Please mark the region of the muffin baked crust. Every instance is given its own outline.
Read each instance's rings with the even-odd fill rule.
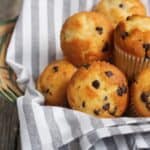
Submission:
[[[124,51],[134,56],[142,58],[150,58],[150,17],[136,16],[130,16],[132,17],[128,17],[125,21],[120,22],[116,29],[114,34],[114,38],[115,44],[119,47]]]
[[[81,66],[81,65],[89,63],[95,60],[103,60],[108,59],[108,58],[110,54],[110,42],[113,29],[109,21],[101,14],[94,12],[79,12],[68,18],[65,22],[62,28],[61,35],[61,46],[64,56],[66,56],[68,60],[70,60],[74,65]]]
[[[144,6],[141,1],[137,0],[101,0],[96,6],[94,10],[97,12],[103,13],[112,23],[115,28],[116,26],[120,21],[125,20],[128,16],[137,15],[146,16],[146,10]]]
[[[133,84],[131,88],[131,104],[132,110],[130,111],[136,112],[134,113],[138,116],[145,117],[150,117],[150,68],[146,68],[148,69],[144,69],[138,76],[136,80]]]
[[[75,73],[76,69],[71,63],[66,60],[57,60],[59,61],[55,61],[47,66],[41,74],[38,79],[37,84],[37,89],[42,93],[45,98],[45,103],[48,105],[65,106],[66,106],[67,102],[66,91],[68,84],[73,74]]]
[[[128,102],[128,88],[126,79],[122,72],[114,66],[106,62],[95,61],[91,65],[87,65],[80,68],[73,76],[70,82],[67,90],[67,94],[69,105],[74,109],[93,115],[97,117],[114,117],[121,116],[124,112],[127,106]]]

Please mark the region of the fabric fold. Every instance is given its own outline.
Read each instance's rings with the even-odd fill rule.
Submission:
[[[66,150],[75,150],[79,149],[83,150],[92,149],[99,150],[99,146],[103,150],[116,150],[124,147],[124,149],[131,149],[150,148],[150,118],[129,118],[99,119],[77,111],[64,108],[45,106],[43,105],[44,99],[42,95],[35,89],[35,83],[39,74],[49,62],[62,57],[59,38],[61,26],[66,18],[76,12],[81,11],[87,11],[92,9],[92,7],[100,0],[24,0],[22,10],[17,23],[8,49],[7,58],[7,62],[15,72],[17,76],[17,81],[21,89],[23,89],[25,93],[23,96],[18,98],[17,104],[20,123],[21,139],[22,150],[51,150],[55,149]],[[145,6],[150,6],[150,1],[146,0],[142,0]]]

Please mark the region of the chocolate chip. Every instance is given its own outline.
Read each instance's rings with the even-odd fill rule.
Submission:
[[[110,110],[108,111],[110,115],[115,116],[115,115],[117,111],[117,106],[116,108],[115,106],[113,110]]]
[[[127,21],[131,19],[131,16],[128,16],[126,19]]]
[[[110,106],[109,102],[108,104],[107,102],[104,106],[103,104],[103,108],[106,112],[106,110],[109,110]]]
[[[108,98],[106,95],[104,98],[105,102]]]
[[[149,111],[150,109],[150,103],[146,103],[146,107]]]
[[[84,64],[83,67],[85,67],[87,70],[90,66],[90,64]]]
[[[118,88],[117,91],[118,96],[124,96],[122,95],[127,93],[127,87],[123,85],[123,86]]]
[[[145,43],[144,42],[143,47],[145,50],[146,51],[150,50],[150,43]]]
[[[107,77],[109,77],[113,76],[113,73],[110,71],[106,71],[105,73]]]
[[[50,90],[48,88],[45,92],[45,93],[49,93]]]
[[[103,32],[103,28],[101,27],[96,27],[96,31],[101,35]]]
[[[100,86],[100,84],[98,80],[95,80],[92,82],[92,86],[96,89],[98,89]]]
[[[54,66],[53,69],[54,72],[58,72],[58,66]]]
[[[44,92],[47,94],[53,95],[52,94],[52,92],[51,94],[50,89],[48,89]]]
[[[96,109],[93,111],[95,115],[99,115],[100,113],[100,109]]]
[[[119,4],[119,7],[122,8],[125,6],[123,4]]]
[[[82,102],[82,107],[85,107],[86,105],[85,101]]]
[[[136,79],[132,79],[131,81],[131,85],[132,83],[137,84],[138,83]]]
[[[145,58],[148,58],[149,60],[150,56],[148,55],[148,51],[150,50],[150,43],[145,43],[144,42],[143,47],[145,50]]]
[[[150,94],[145,92],[144,91],[141,95],[141,97],[140,97],[142,101],[146,103],[146,101],[147,103],[150,96]]]
[[[121,35],[121,36],[123,40],[129,35],[128,32],[123,32]]]
[[[103,53],[104,51],[104,53],[109,51],[109,44],[107,42],[102,50]]]
[[[77,89],[80,89],[82,87],[78,86]]]
[[[52,96],[52,93],[51,92],[47,93]]]

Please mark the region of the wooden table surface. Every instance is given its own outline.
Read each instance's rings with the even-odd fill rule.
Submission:
[[[8,102],[10,101],[3,99],[5,98],[0,97],[0,150],[21,150],[20,145],[19,127],[19,124],[17,111],[16,104],[14,103]]]
[[[0,97],[0,150],[21,150],[20,141],[19,126],[18,115],[16,105],[15,103],[12,103],[7,100],[3,97]],[[8,18],[12,18],[13,16],[17,16],[21,7],[21,0],[0,0],[0,20],[5,20]]]

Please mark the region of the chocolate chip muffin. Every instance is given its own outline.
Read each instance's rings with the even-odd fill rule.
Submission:
[[[150,117],[150,77],[149,79],[150,75],[150,68],[146,68],[148,69],[144,69],[138,76],[136,80],[131,87],[131,110],[132,108],[133,115],[137,116],[146,117]]]
[[[111,45],[110,43],[112,35],[112,29],[113,29],[110,23],[106,18],[106,17],[101,14],[94,12],[81,12],[75,14],[67,19],[64,24],[61,31],[61,47],[63,51],[63,53],[67,58],[69,60],[75,65],[80,66],[84,64],[86,64],[96,60],[103,60],[108,59],[108,58],[110,54]]]
[[[114,34],[115,55],[115,64],[121,69],[131,78],[140,72],[143,68],[144,67],[150,66],[150,17],[134,16],[130,16],[132,17],[128,17],[125,21],[120,22],[117,27]]]
[[[128,17],[127,20],[120,23],[119,24],[116,29],[115,32],[115,43],[123,50],[128,53],[133,55],[137,57],[144,57],[150,59],[150,17],[132,16],[130,17]]]
[[[103,13],[112,23],[115,28],[116,26],[120,21],[124,20],[129,16],[136,15],[140,15],[145,16],[146,14],[146,10],[143,4],[138,0],[101,0],[96,6],[94,10],[97,12]]]
[[[45,103],[48,105],[65,106],[66,106],[67,102],[66,93],[67,86],[73,74],[75,73],[76,69],[71,63],[66,60],[58,60],[48,65],[44,70],[39,77],[38,81],[37,82],[37,89],[44,95],[45,99]]]
[[[97,117],[117,117],[122,115],[126,109],[128,102],[128,87],[126,79],[123,73],[118,69],[114,66],[106,62],[105,62],[95,61],[97,62],[92,62],[91,65],[85,65],[78,70],[73,76],[70,82],[67,90],[67,94],[69,105],[74,109],[93,115]]]

